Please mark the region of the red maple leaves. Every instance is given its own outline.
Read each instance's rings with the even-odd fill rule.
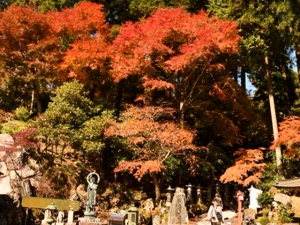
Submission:
[[[186,71],[187,68],[195,67],[199,64],[212,68],[219,68],[221,64],[213,64],[212,60],[216,57],[218,53],[233,53],[237,51],[240,38],[237,34],[237,24],[233,22],[221,20],[215,17],[211,18],[203,10],[198,14],[192,15],[186,12],[181,8],[175,9],[159,9],[149,18],[138,23],[128,23],[121,27],[120,34],[114,42],[113,75],[117,81],[133,74],[140,74],[149,77],[155,77],[155,72],[159,69],[173,76],[177,75],[178,73]],[[184,74],[184,79],[189,79],[188,74]]]
[[[111,136],[116,135],[127,139],[131,144],[129,150],[135,152],[136,159],[131,161],[122,162],[115,170],[115,172],[123,171],[127,171],[134,174],[140,180],[146,173],[155,172],[153,173],[160,172],[165,169],[164,162],[166,160],[171,156],[176,156],[185,155],[187,158],[192,155],[199,149],[193,143],[195,133],[191,131],[183,129],[174,123],[168,121],[166,118],[171,119],[173,111],[172,109],[156,107],[146,107],[142,108],[134,107],[129,107],[122,115],[122,123],[114,123],[106,132],[106,136]],[[196,165],[190,164],[191,168]]]

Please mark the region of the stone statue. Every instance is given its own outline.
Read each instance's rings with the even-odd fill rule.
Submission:
[[[96,199],[97,190],[98,184],[100,180],[100,176],[95,172],[92,172],[87,176],[87,180],[88,184],[87,190],[86,209],[84,213],[87,221],[94,221],[96,213],[95,210],[95,205],[97,204]],[[96,179],[97,177],[97,181]]]
[[[57,223],[62,223],[64,218],[64,212],[63,211],[59,211],[57,218]]]
[[[96,205],[96,197],[98,184],[100,180],[100,176],[96,173],[94,171],[87,176],[88,187],[87,188],[87,206],[88,204],[91,208],[92,207]],[[97,176],[97,182],[95,176]]]

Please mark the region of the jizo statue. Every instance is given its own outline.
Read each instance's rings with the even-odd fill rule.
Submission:
[[[94,212],[94,208],[97,203],[96,201],[96,197],[98,184],[100,180],[100,176],[95,172],[91,172],[87,177],[88,186],[87,189],[86,209],[86,212]]]

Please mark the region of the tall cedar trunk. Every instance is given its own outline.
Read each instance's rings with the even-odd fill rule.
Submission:
[[[157,207],[160,203],[161,197],[160,186],[161,188],[162,179],[158,179],[158,178],[155,173],[153,173],[151,172],[150,174],[153,180],[153,182],[155,190],[155,204]]]
[[[35,98],[37,108],[37,112],[39,116],[43,111],[43,108],[40,95],[40,86],[38,78],[37,80],[36,78],[33,82],[33,86],[34,90]]]
[[[34,90],[32,92],[31,104],[31,108],[30,110],[32,113],[33,109],[34,101],[36,101],[37,107],[37,112],[39,116],[41,114],[43,109],[42,110],[42,105],[40,97],[39,85],[38,80],[34,80],[33,82],[33,86]]]
[[[295,43],[295,47],[296,61],[297,67],[298,81],[300,85],[300,48],[299,44]]]
[[[270,71],[269,64],[269,60],[267,56],[265,56],[265,64],[267,83],[268,87],[268,91],[270,107],[272,124],[274,139],[275,142],[278,138],[278,129],[276,113],[274,97],[273,92],[273,88],[272,88]],[[282,158],[282,156],[281,147],[279,146],[275,148],[276,156],[276,160],[277,168],[279,176],[283,177]]]
[[[235,82],[238,83],[238,67],[235,67],[232,71],[232,75]]]
[[[242,66],[241,69],[241,85],[246,91],[246,71],[244,66]]]

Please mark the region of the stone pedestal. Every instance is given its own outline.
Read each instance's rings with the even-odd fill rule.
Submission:
[[[108,225],[108,222],[91,222],[85,221],[81,221],[80,220],[79,225]]]

